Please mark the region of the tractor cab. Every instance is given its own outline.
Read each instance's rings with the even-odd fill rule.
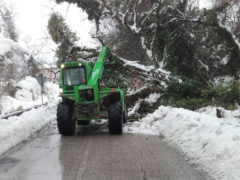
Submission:
[[[86,84],[86,72],[85,67],[81,66],[83,67],[77,67],[67,68],[63,69],[63,84],[66,86],[79,86],[83,84]]]
[[[63,90],[73,90],[73,88],[74,86],[78,86],[87,85],[92,69],[91,65],[85,62],[68,62],[61,65],[61,83]]]

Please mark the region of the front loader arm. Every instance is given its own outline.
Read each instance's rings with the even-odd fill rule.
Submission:
[[[98,60],[97,60],[93,69],[92,73],[88,82],[88,85],[93,86],[98,84],[98,79],[99,81],[102,77],[103,72],[104,68],[104,64],[106,60],[110,55],[110,50],[108,46],[104,46],[102,49],[102,50],[99,55]]]

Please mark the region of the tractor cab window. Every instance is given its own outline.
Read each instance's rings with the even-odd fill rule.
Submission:
[[[84,67],[80,67],[78,68],[69,68],[63,69],[63,82],[65,86],[77,86],[82,84],[86,84],[86,76],[85,69]]]

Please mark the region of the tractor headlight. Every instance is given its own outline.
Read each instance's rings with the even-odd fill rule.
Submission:
[[[61,64],[61,69],[62,69],[66,66],[64,64]]]
[[[82,66],[82,63],[79,63],[79,66]]]

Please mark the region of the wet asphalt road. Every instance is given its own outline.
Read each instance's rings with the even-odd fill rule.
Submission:
[[[95,125],[90,127],[78,129],[77,135],[70,137],[61,137],[57,132],[55,124],[51,124],[45,128],[29,141],[12,150],[0,158],[0,179],[3,180],[89,180],[201,180],[205,179],[203,176],[187,164],[183,157],[175,150],[167,145],[162,139],[156,136],[124,134],[120,136],[111,136],[107,134],[105,125]]]

